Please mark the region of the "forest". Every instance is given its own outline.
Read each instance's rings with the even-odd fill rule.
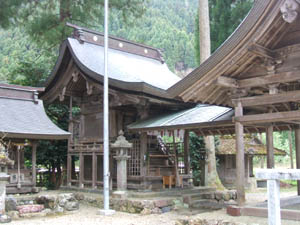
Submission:
[[[103,31],[103,0],[100,5],[97,0],[60,0],[38,1],[22,0],[8,1],[0,0],[0,82],[32,86],[42,86],[51,72],[57,58],[60,43],[71,34],[71,29],[65,26],[66,22],[75,24],[99,31]],[[179,76],[184,76],[199,65],[198,0],[111,0],[109,30],[110,34],[119,37],[155,47],[161,50],[169,68]],[[209,0],[210,12],[211,40],[212,52],[216,50],[235,30],[250,10],[254,0]],[[54,145],[50,145],[46,142],[41,142],[38,153],[38,163],[50,169],[55,169],[66,163],[66,143],[57,141]],[[67,129],[67,119],[68,111],[64,106],[50,105],[45,107],[50,118],[62,128]],[[285,149],[289,155],[288,132],[275,133],[275,147]],[[292,149],[295,153],[295,145]],[[48,151],[50,147],[52,151]]]

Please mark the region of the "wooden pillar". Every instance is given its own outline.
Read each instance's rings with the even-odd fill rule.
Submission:
[[[290,159],[291,169],[294,169],[294,162],[293,157],[293,153],[292,149],[293,151],[292,144],[292,131],[290,131],[292,130],[288,131],[289,148],[290,152]]]
[[[184,135],[184,162],[185,170],[185,174],[189,174],[190,172],[190,159],[189,142],[189,130],[185,130]]]
[[[95,189],[97,188],[96,182],[97,180],[97,157],[96,152],[93,152],[92,159],[92,188]]]
[[[147,134],[148,133],[145,132],[141,133],[140,138],[140,173],[142,177],[146,175],[146,170],[144,161],[144,157],[147,151]]]
[[[176,187],[179,187],[181,185],[179,180],[180,178],[179,179],[178,164],[178,157],[176,145],[176,141],[174,129],[172,133],[173,137],[173,149],[175,157],[174,156],[175,161],[174,159],[175,167],[176,183]]]
[[[79,172],[79,188],[83,188],[84,187],[83,183],[84,175],[84,157],[82,153],[83,152],[80,152],[79,157],[79,162],[80,160],[79,165],[80,163]]]
[[[21,187],[21,180],[19,179],[21,179],[20,175],[21,177],[20,166],[20,156],[21,146],[18,146],[17,151],[17,162],[18,160],[17,167],[18,175],[17,188],[20,189]]]
[[[245,163],[244,156],[245,158],[244,151],[244,129],[243,125],[239,122],[235,122],[236,143],[236,173],[237,181],[236,179],[237,197],[237,201],[239,206],[243,206],[245,203],[245,187],[244,189],[245,181]],[[241,116],[243,116],[243,108],[240,101],[236,104],[235,111],[235,115],[236,117]]]
[[[249,156],[249,175],[250,177],[254,177],[253,164],[253,156],[251,156],[253,155]]]
[[[67,158],[67,185],[70,186],[71,186],[71,182],[72,176],[71,178],[72,172],[72,155],[71,157],[70,153],[68,153]]]
[[[267,151],[267,168],[274,168],[274,154],[273,137],[273,125],[271,125],[267,127],[266,134]]]
[[[295,129],[295,137],[296,153],[296,169],[300,169],[300,128],[298,125]],[[299,181],[298,179],[297,184],[298,195],[300,195],[300,179]]]
[[[67,185],[70,186],[71,186],[72,172],[72,157],[69,152],[70,152],[72,143],[73,143],[73,125],[72,108],[72,96],[70,97],[69,110],[69,125],[68,129],[71,134],[68,140],[68,145],[67,162]]]
[[[32,144],[32,181],[34,188],[36,185],[36,154],[37,144],[38,144],[35,140]]]

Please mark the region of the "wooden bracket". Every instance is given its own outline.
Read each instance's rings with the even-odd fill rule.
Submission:
[[[90,95],[92,94],[94,88],[94,84],[91,82],[87,80],[86,83],[87,94]]]
[[[78,81],[79,77],[79,72],[75,70],[72,74],[73,80],[73,82],[77,83],[76,82]]]
[[[60,101],[64,101],[64,99],[66,91],[66,87],[64,87],[59,95],[59,99]]]

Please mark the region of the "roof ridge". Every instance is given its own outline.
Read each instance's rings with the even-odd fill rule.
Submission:
[[[144,56],[144,57],[153,58],[157,60],[161,61],[161,63],[164,63],[165,61],[162,54],[161,49],[139,43],[122,38],[117,37],[109,35],[109,48],[115,49],[126,52]],[[102,46],[104,46],[104,35],[103,33],[92,30],[79,26],[70,23],[66,23],[67,26],[74,28],[73,37],[77,39],[82,43],[87,42],[97,45]]]

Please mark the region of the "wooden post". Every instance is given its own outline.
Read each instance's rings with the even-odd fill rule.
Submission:
[[[300,169],[300,128],[298,125],[295,129],[295,137],[296,153],[296,168],[299,169]],[[300,195],[300,179],[299,181],[298,179],[297,184],[298,195]]]
[[[180,184],[178,168],[178,157],[176,145],[175,134],[173,129],[172,136],[173,134],[173,143],[174,157],[175,161],[174,159],[175,167],[176,183],[176,187],[178,187],[182,184]]]
[[[93,152],[92,159],[92,188],[95,189],[97,188],[96,182],[97,180],[97,156],[95,152]]]
[[[72,172],[72,157],[68,151],[67,160],[67,186],[71,186],[71,182],[72,176],[71,178]]]
[[[190,159],[189,142],[189,130],[185,130],[184,135],[184,162],[185,174],[189,174],[190,172]]]
[[[249,156],[249,175],[250,177],[254,177],[253,164],[253,156]]]
[[[291,169],[294,169],[294,162],[293,158],[292,143],[292,131],[288,131],[289,148],[290,152],[290,159]]]
[[[37,144],[38,144],[35,140],[32,144],[32,181],[34,188],[36,185],[36,154]]]
[[[20,189],[21,187],[21,182],[20,178],[21,174],[20,169],[20,156],[21,146],[18,146],[17,151],[17,159],[18,163],[17,164],[18,178],[17,188]]]
[[[79,154],[79,162],[80,160],[79,164],[80,164],[79,170],[80,168],[79,173],[79,188],[83,188],[84,186],[83,182],[84,176],[84,157],[81,151]]]
[[[72,96],[70,97],[69,108],[69,125],[68,129],[71,134],[68,140],[68,145],[67,162],[67,186],[71,186],[72,172],[72,157],[69,152],[70,152],[72,143],[73,143],[73,125],[72,108]]]
[[[267,168],[274,168],[274,154],[273,137],[273,126],[271,125],[267,127],[266,134],[267,151]]]
[[[236,174],[237,180],[236,179],[237,196],[237,201],[239,206],[243,206],[245,203],[245,187],[244,189],[245,181],[245,170],[244,149],[244,138],[243,140],[244,133],[244,129],[243,125],[239,122],[235,122],[236,143]],[[243,116],[243,108],[240,101],[238,101],[236,106],[235,109],[235,115],[236,117],[241,116]]]
[[[144,156],[146,155],[147,149],[147,134],[146,132],[142,132],[140,136],[140,173],[143,178],[146,174],[146,172],[144,160]]]

